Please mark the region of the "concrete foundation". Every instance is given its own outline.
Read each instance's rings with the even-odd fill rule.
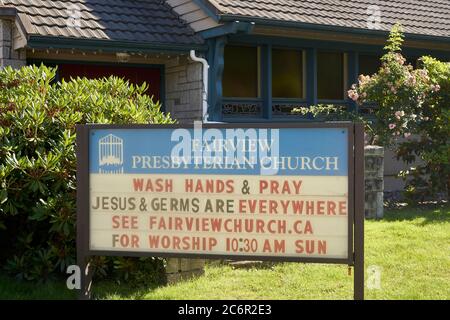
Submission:
[[[187,259],[169,258],[167,260],[166,271],[167,281],[169,284],[178,282],[178,281],[190,279],[194,277],[203,275],[204,271],[205,259]]]

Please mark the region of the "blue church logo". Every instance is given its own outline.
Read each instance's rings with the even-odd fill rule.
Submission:
[[[110,134],[100,139],[99,140],[99,174],[123,174],[123,139],[120,138],[112,134]]]

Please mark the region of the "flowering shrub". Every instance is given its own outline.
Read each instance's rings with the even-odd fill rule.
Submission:
[[[111,77],[99,80],[75,79],[67,82],[53,83],[56,71],[52,68],[30,66],[16,70],[9,67],[0,71],[0,267],[22,279],[43,280],[58,272],[63,272],[67,266],[75,262],[75,234],[76,168],[75,143],[75,125],[85,123],[173,123],[172,119],[160,111],[160,105],[144,94],[146,86],[133,86],[118,78]],[[108,271],[117,272],[121,278],[138,275],[137,270],[149,270],[144,266],[136,267],[137,259],[125,258],[115,260],[111,258],[100,258],[93,261],[95,269],[104,274]],[[147,259],[148,267],[159,268],[157,262]]]
[[[401,47],[403,40],[403,34],[400,26],[396,25],[392,30],[386,48],[387,52],[382,58],[382,66],[378,72],[372,76],[360,75],[358,84],[354,84],[348,92],[348,96],[359,104],[370,103],[376,103],[375,114],[377,120],[372,127],[374,131],[370,142],[387,146],[394,146],[398,158],[411,164],[420,158],[424,164],[415,166],[401,173],[404,178],[410,177],[406,192],[416,194],[420,191],[425,195],[448,191],[450,183],[450,170],[449,166],[450,152],[450,126],[449,122],[450,90],[450,63],[444,63],[430,57],[424,57],[420,58],[421,68],[415,69],[407,63],[401,52]]]
[[[314,106],[294,108],[291,112],[294,114],[313,117],[312,118],[317,121],[346,121],[363,122],[367,128],[372,123],[368,121],[361,115],[355,111],[348,111],[346,106],[342,106],[329,104],[327,105],[320,104]]]

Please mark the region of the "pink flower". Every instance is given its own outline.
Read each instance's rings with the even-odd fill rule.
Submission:
[[[411,135],[411,133],[405,133],[404,136],[405,138],[409,138]]]
[[[440,85],[438,84],[436,85],[432,85],[431,88],[432,86],[432,91],[437,92],[441,89]]]
[[[420,75],[424,77],[428,76],[428,74],[427,70],[423,69],[420,69],[419,71]]]
[[[416,83],[416,77],[414,75],[410,75],[408,78],[408,81],[410,85],[414,86]]]
[[[397,125],[392,123],[390,124],[389,125],[389,129],[391,130],[395,128],[396,126]]]
[[[396,111],[395,113],[395,117],[399,120],[405,115],[404,111]]]
[[[366,76],[362,74],[361,75],[360,74],[358,78],[358,82],[360,85],[364,85],[365,83],[370,81],[371,79],[371,77],[370,76]]]
[[[359,97],[358,93],[354,90],[349,90],[348,93],[348,97],[354,101],[357,101]]]
[[[395,57],[396,61],[402,65],[404,64],[406,60],[405,60],[401,54],[397,53]]]

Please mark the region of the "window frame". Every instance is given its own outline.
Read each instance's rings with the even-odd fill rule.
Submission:
[[[291,104],[300,107],[308,107],[319,104],[334,104],[344,106],[350,109],[357,107],[352,106],[352,102],[347,96],[347,91],[350,86],[349,82],[358,81],[354,77],[352,69],[356,63],[359,52],[346,48],[339,50],[323,47],[306,46],[300,43],[288,44],[273,44],[269,41],[250,42],[233,41],[226,44],[234,46],[254,46],[258,47],[258,61],[259,67],[258,72],[259,98],[251,98],[221,97],[222,105],[221,113],[218,117],[220,121],[241,122],[299,121],[312,121],[311,115],[300,115],[283,113],[275,114],[274,109],[276,104]],[[272,49],[279,49],[294,50],[302,52],[303,76],[303,98],[276,98],[272,96]],[[342,99],[332,100],[318,99],[317,92],[317,80],[318,76],[317,71],[317,66],[318,52],[333,52],[342,54],[343,58],[343,86]],[[243,104],[255,103],[259,105],[260,109],[257,113],[249,114],[236,113],[232,115],[223,113],[223,106],[228,103]]]

